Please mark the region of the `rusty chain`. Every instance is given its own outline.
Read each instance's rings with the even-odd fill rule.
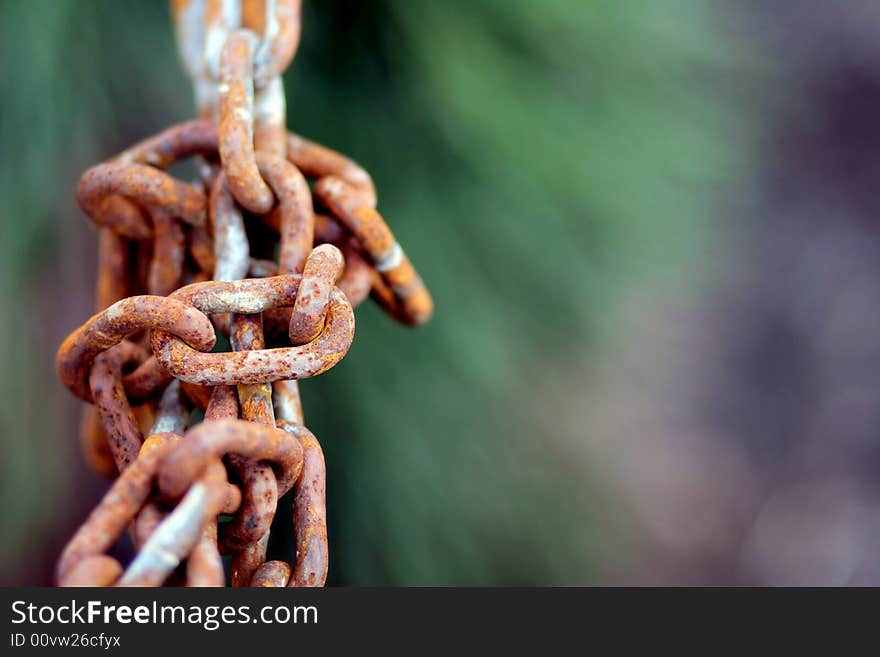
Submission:
[[[286,130],[282,75],[297,50],[300,34],[300,0],[171,0],[179,53],[195,90],[198,119],[171,127],[85,172],[77,188],[77,202],[97,226],[99,240],[95,314],[63,342],[56,357],[59,377],[74,395],[87,403],[81,429],[84,454],[94,469],[116,480],[62,552],[56,571],[58,585],[133,586],[172,584],[224,586],[226,579],[221,555],[228,555],[233,586],[322,586],[328,567],[324,458],[318,439],[305,427],[297,381],[329,370],[347,354],[354,336],[354,308],[370,295],[393,317],[410,326],[426,321],[432,313],[432,299],[376,207],[377,197],[370,175],[349,158]],[[290,562],[266,560],[266,547],[279,498],[293,490],[295,556]],[[128,529],[138,552],[126,568],[106,553]],[[186,158],[197,158],[198,181],[189,183],[174,178],[166,169]]]

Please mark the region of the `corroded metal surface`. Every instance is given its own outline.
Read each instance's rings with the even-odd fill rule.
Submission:
[[[285,562],[284,561],[267,561],[256,571],[251,580],[250,586],[257,587],[283,587],[287,586],[291,576],[291,570],[290,565]]]
[[[234,586],[323,586],[329,563],[326,503],[326,469],[321,444],[305,424],[297,381],[326,372],[346,356],[354,337],[354,308],[371,295],[391,315],[407,325],[425,322],[433,311],[429,294],[377,209],[377,193],[368,172],[347,156],[286,130],[284,93],[280,77],[294,56],[300,37],[300,0],[172,0],[172,10],[181,58],[195,90],[198,119],[163,130],[84,172],[77,189],[78,204],[97,226],[99,240],[95,314],[69,335],[59,348],[56,364],[60,381],[87,405],[81,426],[83,450],[90,465],[115,482],[66,546],[56,569],[57,583],[70,586],[224,585],[227,580],[221,555],[229,555],[228,580]],[[292,490],[295,550],[289,561],[265,561],[278,500]],[[138,552],[126,566],[107,553],[128,528]],[[198,181],[180,181],[165,170],[186,158],[196,158]],[[315,214],[316,202],[330,214]]]

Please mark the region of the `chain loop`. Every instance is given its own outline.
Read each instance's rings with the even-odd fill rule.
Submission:
[[[88,405],[82,420],[82,445],[92,466],[117,480],[64,549],[56,570],[59,585],[123,586],[183,583],[189,586],[222,586],[225,581],[221,552],[231,554],[230,581],[235,586],[321,586],[326,581],[329,559],[326,517],[326,468],[320,442],[305,425],[297,380],[321,374],[336,365],[348,352],[354,337],[354,309],[371,293],[385,310],[404,323],[422,323],[432,313],[431,297],[376,208],[378,198],[370,175],[350,158],[286,130],[282,75],[297,50],[300,34],[300,0],[171,0],[180,55],[194,88],[199,119],[167,128],[86,171],[77,188],[77,202],[99,229],[96,313],[61,344],[56,360],[59,379]],[[265,560],[278,499],[292,490],[295,552],[290,562]],[[129,526],[138,552],[126,567],[106,553]],[[183,182],[166,171],[175,162],[197,157],[198,182]],[[204,410],[204,420],[192,425],[193,407]],[[220,337],[232,350],[214,351]],[[331,214],[314,214],[316,201]]]

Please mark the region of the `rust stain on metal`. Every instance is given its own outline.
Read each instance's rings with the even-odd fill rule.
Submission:
[[[225,174],[232,193],[242,206],[254,213],[264,214],[270,210],[275,203],[272,191],[260,175],[255,156],[253,126],[254,112],[252,56],[257,41],[252,32],[240,30],[229,34],[221,55],[219,96],[220,126],[219,151]]]
[[[100,212],[104,199],[111,195],[118,195],[149,208],[161,208],[173,216],[194,225],[202,225],[205,220],[206,197],[203,191],[189,184],[175,179],[166,173],[148,165],[109,162],[94,167],[83,175],[77,188],[77,200],[82,210],[97,220],[105,216]],[[134,237],[142,239],[151,235],[142,230]]]
[[[250,586],[255,587],[285,587],[287,586],[292,574],[290,565],[282,561],[275,560],[266,562],[256,571],[251,580]]]
[[[92,468],[116,481],[63,550],[55,572],[60,586],[225,585],[222,554],[232,555],[229,578],[233,586],[323,586],[329,562],[326,514],[326,468],[320,442],[306,427],[297,381],[326,372],[346,356],[354,337],[354,308],[371,295],[389,314],[407,325],[425,322],[433,310],[430,295],[377,209],[377,193],[369,173],[351,158],[286,130],[286,110],[281,76],[296,53],[300,37],[300,0],[172,0],[172,13],[181,59],[195,90],[198,119],[169,127],[84,172],[76,191],[78,204],[97,226],[99,240],[95,314],[65,339],[55,357],[59,379],[86,403],[81,429],[82,447]],[[266,548],[279,498],[292,489],[295,551],[289,561],[266,561]],[[138,553],[125,567],[106,553],[129,527]],[[169,166],[194,157],[199,180],[185,183],[168,173]],[[214,351],[219,336],[229,341],[231,351]],[[316,202],[330,214],[315,214]],[[194,409],[205,411],[200,423]]]
[[[334,245],[324,244],[314,248],[307,258],[291,316],[289,327],[289,337],[291,344],[296,346],[306,344],[316,339],[321,332],[329,309],[330,295],[342,271],[344,263],[342,253]]]
[[[236,471],[244,489],[243,503],[241,511],[232,522],[224,526],[221,541],[224,548],[236,551],[250,550],[248,561],[257,564],[266,558],[264,548],[267,542],[260,539],[268,535],[275,513],[279,496],[277,481],[271,466],[236,452],[228,456],[230,464]],[[276,427],[272,399],[271,385],[266,382],[237,386],[241,415],[244,420],[269,427]],[[265,345],[263,335],[262,314],[233,314],[230,331],[230,344],[235,351],[261,350]],[[238,570],[242,568],[234,563],[233,568]]]
[[[144,295],[122,299],[94,316],[65,339],[58,351],[56,362],[59,378],[72,392],[85,401],[92,401],[86,379],[96,356],[120,342],[128,336],[148,328],[161,328],[202,349],[211,349],[216,341],[213,327],[207,317],[191,305],[166,297]]]
[[[302,472],[296,482],[294,490],[294,529],[296,548],[296,559],[291,586],[315,587],[323,586],[326,580],[329,561],[327,541],[326,510],[326,470],[323,452],[315,436],[301,424],[282,420],[280,427],[294,436],[302,446],[303,454]]]

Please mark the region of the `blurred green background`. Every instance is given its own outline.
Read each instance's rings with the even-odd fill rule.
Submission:
[[[714,478],[689,448],[664,450],[651,414],[658,385],[667,397],[690,385],[687,367],[672,354],[698,358],[692,345],[661,341],[682,299],[700,298],[729,240],[728,217],[755,166],[775,65],[766,64],[739,8],[700,1],[534,0],[305,0],[302,46],[285,78],[290,128],[354,157],[370,171],[379,191],[379,207],[434,294],[437,314],[429,325],[414,331],[397,326],[368,303],[358,309],[356,342],[341,366],[303,386],[307,423],[323,443],[329,468],[330,584],[351,585],[583,584],[657,581],[649,566],[658,554],[675,554],[675,540],[726,511],[689,511]],[[0,425],[2,436],[0,576],[6,584],[47,583],[61,545],[98,499],[106,484],[86,470],[76,441],[79,405],[54,377],[54,354],[61,339],[91,313],[96,234],[75,204],[72,191],[82,170],[146,136],[194,115],[190,87],[177,62],[167,3],[147,0],[4,0],[0,5],[0,147],[2,354]],[[671,581],[695,581],[685,559],[666,567]],[[683,478],[677,467],[703,477],[689,488],[665,494]],[[706,582],[736,581],[723,567],[707,571]],[[643,504],[667,505],[647,513]]]

